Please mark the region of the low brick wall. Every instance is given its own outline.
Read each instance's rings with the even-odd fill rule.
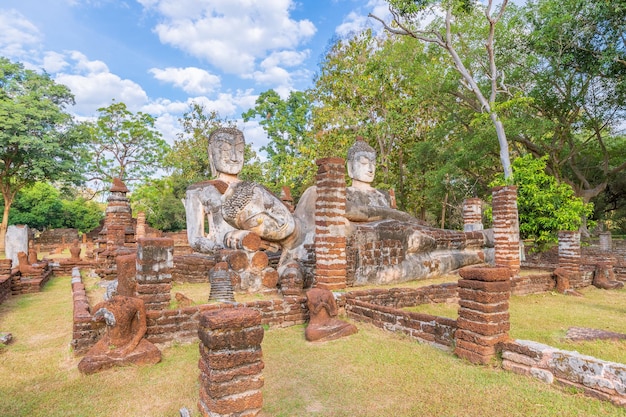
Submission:
[[[175,255],[173,259],[174,265],[171,272],[172,276],[172,281],[179,283],[209,283],[208,272],[215,264],[215,258],[199,254],[190,254],[188,255]]]
[[[262,324],[274,327],[286,327],[305,323],[308,319],[308,313],[305,296],[293,296],[280,299],[231,304],[223,303],[206,304],[182,308],[174,310],[147,310],[147,324],[146,339],[153,343],[160,344],[167,344],[175,341],[182,342],[192,342],[197,340],[200,315],[204,312],[213,310],[245,307],[261,312]],[[73,338],[71,344],[76,355],[84,353],[99,339],[104,328],[99,324],[92,322],[92,314],[90,307],[80,275],[74,274],[72,280],[73,306]]]
[[[18,272],[11,275],[11,291],[13,295],[35,293],[40,292],[42,288],[52,276],[53,272],[51,268],[48,268],[43,271],[41,275],[37,277],[24,277]]]
[[[452,303],[458,301],[457,286],[457,282],[452,282],[438,285],[433,285],[416,288],[402,288],[380,289],[361,290],[351,291],[345,294],[346,298],[353,299],[382,306],[398,308],[411,307],[423,304],[436,303]]]
[[[448,349],[452,348],[454,344],[454,334],[457,328],[456,320],[425,314],[404,311],[396,308],[388,307],[367,302],[360,301],[347,295],[345,309],[348,316],[355,320],[369,323],[385,330],[396,332],[400,332],[420,341],[430,343]]]
[[[556,281],[551,271],[545,271],[529,274],[525,274],[522,276],[515,276],[511,278],[511,295],[527,295],[531,294],[551,291],[556,288]]]
[[[171,310],[149,311],[147,315],[147,326],[146,339],[156,344],[166,344],[174,341],[183,342],[190,342],[197,340],[199,322],[201,314],[207,311],[240,307],[246,307],[260,312],[262,324],[274,327],[287,327],[304,323],[308,320],[308,311],[306,307],[306,297],[286,297],[281,299],[232,304],[221,303],[200,305]]]
[[[584,391],[586,395],[611,402],[620,406],[626,406],[626,365],[602,360],[570,351],[565,351],[535,342],[522,340],[504,343],[502,353],[504,369],[539,379],[549,384],[556,383],[563,386],[576,388]]]

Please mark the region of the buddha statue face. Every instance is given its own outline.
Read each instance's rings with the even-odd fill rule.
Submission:
[[[375,174],[376,154],[368,152],[357,152],[348,162],[348,175],[354,180],[369,184],[373,182]]]
[[[224,196],[225,200],[222,208],[224,219],[232,226],[238,229],[251,231],[257,234],[263,239],[271,241],[280,241],[291,235],[295,229],[295,221],[289,209],[272,193],[259,184],[244,181],[230,187]]]
[[[237,129],[231,128],[221,128],[214,131],[209,138],[209,160],[213,176],[217,176],[221,173],[232,175],[238,175],[243,166],[245,142],[242,132]]]
[[[348,151],[347,158],[347,169],[349,177],[353,180],[353,186],[366,186],[372,183],[375,175],[376,153],[374,149],[361,137],[357,137],[357,139]]]

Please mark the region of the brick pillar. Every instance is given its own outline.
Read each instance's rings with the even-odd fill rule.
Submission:
[[[173,239],[169,238],[146,238],[138,240],[137,251],[137,273],[136,278],[137,284],[136,289],[137,297],[143,299],[147,310],[162,310],[168,308],[171,298],[171,287],[173,263]]]
[[[136,239],[144,238],[146,235],[146,217],[145,212],[139,212],[137,213],[136,234]]]
[[[315,207],[315,218],[316,226],[314,242],[315,246],[316,267],[315,271],[316,287],[331,290],[346,288],[346,252],[345,217],[346,195],[345,170],[345,161],[341,158],[324,158],[316,161],[318,171],[316,176],[317,196]]]
[[[582,284],[582,279],[580,271],[581,257],[580,232],[576,231],[558,231],[558,258],[559,268],[566,271],[568,275],[570,284],[574,288],[580,287]]]
[[[463,211],[464,231],[467,232],[483,230],[482,215],[482,200],[479,198],[471,198],[463,200]]]
[[[493,223],[495,246],[495,265],[510,268],[513,275],[516,275],[520,269],[520,247],[519,226],[517,202],[517,186],[506,186],[502,187],[495,187],[492,191]]]
[[[603,251],[607,252],[612,250],[612,239],[611,232],[601,232],[599,235],[599,242],[600,250]]]
[[[499,344],[507,340],[510,327],[509,316],[509,304],[511,281],[511,269],[500,267],[491,268],[487,267],[466,267],[459,271],[461,278],[458,282],[459,308],[459,316],[457,320],[457,330],[455,334],[455,355],[477,364],[488,364],[495,355]]]
[[[120,295],[131,297],[136,297],[136,281],[137,269],[136,254],[131,254],[129,255],[120,255],[115,258],[116,262],[117,277],[118,281],[117,292]]]
[[[264,383],[262,372],[263,367],[261,344],[264,336],[264,331],[261,325],[261,315],[259,311],[246,308],[237,308],[233,309],[213,310],[201,314],[198,333],[200,340],[199,378],[200,388],[198,407],[203,417],[235,416],[253,417],[258,414],[262,406],[263,399],[261,389]]]

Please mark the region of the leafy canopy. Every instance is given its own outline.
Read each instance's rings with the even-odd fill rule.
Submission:
[[[567,184],[558,182],[556,178],[546,173],[546,157],[536,158],[529,154],[513,160],[513,168],[514,182],[518,189],[518,207],[520,222],[520,238],[525,239],[533,239],[536,246],[540,248],[549,243],[557,241],[558,230],[578,230],[582,223],[583,216],[589,216],[593,211],[593,205],[584,203],[582,199],[576,196],[572,188]],[[501,176],[492,185],[505,185],[504,180]]]

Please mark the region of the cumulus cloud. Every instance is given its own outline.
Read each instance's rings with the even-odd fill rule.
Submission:
[[[253,72],[258,59],[262,59],[272,52],[294,50],[314,35],[317,30],[312,22],[306,19],[296,21],[291,18],[289,13],[293,6],[292,0],[266,0],[262,2],[251,2],[247,0],[209,0],[202,2],[186,0],[139,0],[146,8],[156,10],[164,19],[154,29],[163,43],[169,44],[201,59],[205,59],[213,65],[225,72],[235,74],[249,74]]]
[[[0,26],[3,30],[0,30],[0,55],[16,60],[20,61],[29,56],[42,40],[42,36],[37,27],[28,20],[18,11],[12,9],[10,10],[0,10]]]
[[[130,80],[121,78],[117,75],[110,72],[107,66],[104,62],[96,60],[91,61],[83,53],[72,51],[67,54],[68,65],[73,72],[67,73],[61,72],[56,74],[55,81],[70,88],[75,96],[76,105],[72,110],[81,116],[93,115],[101,107],[105,107],[111,104],[113,100],[124,102],[130,111],[136,111],[147,102],[148,98],[141,86]]]
[[[190,94],[208,94],[217,90],[220,86],[220,77],[217,76],[205,70],[196,67],[178,68],[169,67],[165,69],[152,68],[148,71],[157,79],[164,82],[170,83],[186,92]]]

